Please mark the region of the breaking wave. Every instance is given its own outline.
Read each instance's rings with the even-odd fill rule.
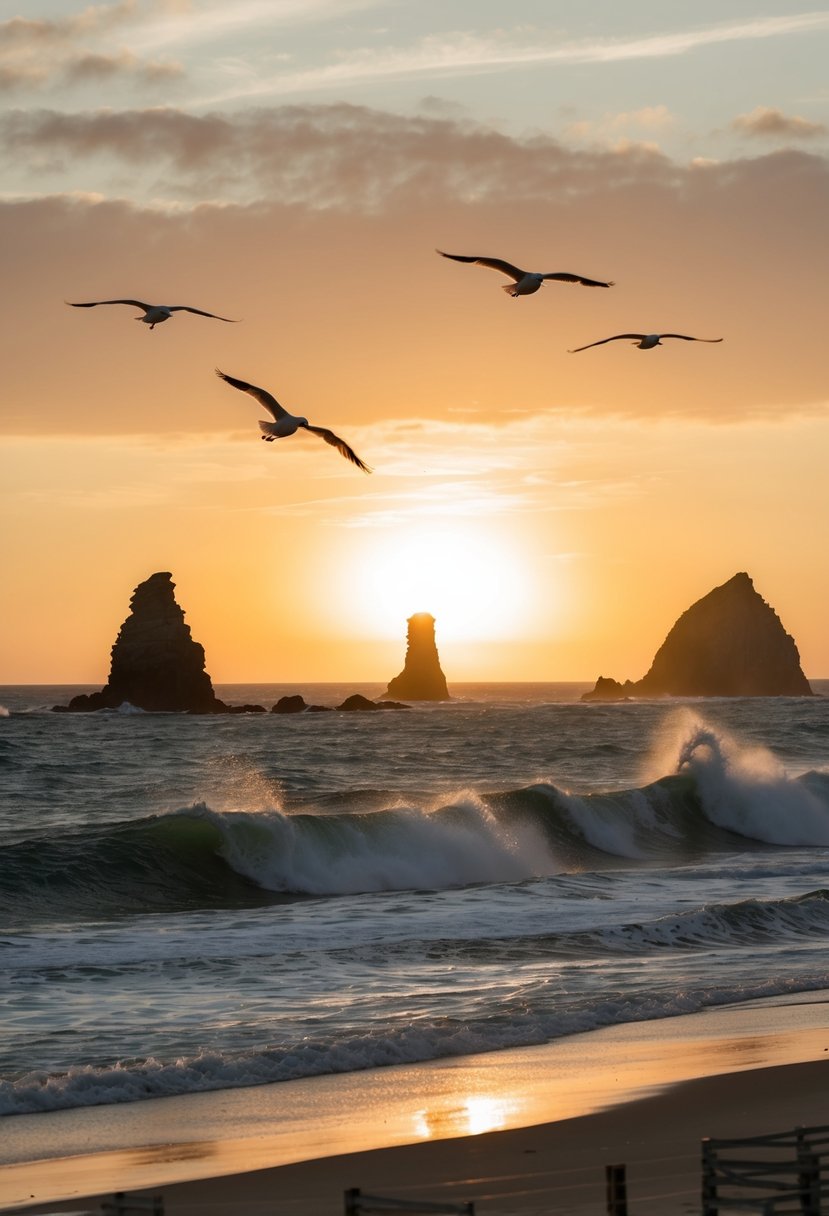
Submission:
[[[376,790],[348,791],[348,810],[342,810],[336,799],[299,813],[282,810],[215,810],[203,802],[130,822],[72,828],[19,840],[3,850],[0,872],[0,908],[15,924],[23,916],[29,924],[49,919],[256,905],[290,899],[409,889],[430,890],[531,879],[558,874],[653,864],[680,864],[755,849],[829,846],[829,772],[815,771],[791,778],[764,751],[742,748],[689,713],[662,744],[661,778],[631,789],[576,795],[547,782],[486,795],[467,792],[429,801]]]

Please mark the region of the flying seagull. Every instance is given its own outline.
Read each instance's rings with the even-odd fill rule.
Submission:
[[[340,454],[367,474],[372,471],[357,455],[349,445],[330,430],[322,427],[310,425],[306,418],[290,414],[266,390],[228,375],[216,368],[216,374],[223,380],[238,390],[249,393],[274,417],[274,422],[259,420],[259,426],[262,433],[261,439],[269,442],[295,434],[299,428],[304,428],[323,439],[338,450]]]
[[[528,272],[498,258],[458,255],[447,253],[438,249],[436,251],[444,257],[461,262],[478,264],[502,272],[514,280],[512,284],[504,285],[502,289],[514,298],[523,295],[529,295],[539,290],[545,280],[553,280],[578,283],[585,286],[606,288],[613,286],[613,282],[593,280],[573,273],[563,272],[540,273]]]
[[[723,342],[723,338],[711,339],[697,338],[692,336],[672,333],[664,333],[660,334],[626,333],[603,339],[569,351],[568,353],[573,353],[612,341],[630,339],[639,349],[648,350],[662,344],[661,340],[667,338],[679,339],[689,341],[699,341],[711,343]]]
[[[199,315],[231,323],[236,323],[231,319],[222,317],[212,313],[192,307],[182,305],[168,306],[147,304],[137,300],[125,299],[99,301],[75,303],[66,301],[71,307],[89,308],[101,305],[118,304],[125,304],[143,309],[144,316],[134,318],[149,325],[151,330],[158,324],[169,319],[175,311],[185,311]]]

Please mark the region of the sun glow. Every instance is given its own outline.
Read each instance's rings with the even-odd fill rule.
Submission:
[[[395,531],[394,535],[368,538],[350,559],[349,602],[362,630],[374,636],[399,637],[407,618],[417,612],[429,612],[436,618],[439,639],[463,641],[518,637],[527,626],[533,601],[529,562],[524,553],[490,527],[464,525],[443,527],[434,524]]]

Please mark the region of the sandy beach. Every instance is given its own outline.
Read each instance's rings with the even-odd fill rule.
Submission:
[[[587,1216],[604,1211],[604,1165],[626,1163],[631,1209],[637,1214],[696,1211],[699,1205],[699,1144],[701,1137],[749,1135],[829,1122],[829,994],[821,992],[727,1007],[689,1016],[624,1026],[522,1051],[499,1052],[411,1068],[391,1068],[285,1084],[6,1119],[0,1180],[0,1203],[5,1208],[94,1209],[102,1197],[119,1188],[162,1193],[168,1212],[331,1214],[340,1213],[347,1186],[403,1198],[475,1200],[479,1213],[579,1212]]]

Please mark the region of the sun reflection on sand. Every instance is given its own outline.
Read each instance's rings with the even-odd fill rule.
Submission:
[[[416,1112],[414,1119],[414,1126],[416,1133],[425,1139],[481,1134],[508,1126],[510,1117],[520,1106],[519,1100],[500,1095],[469,1095],[459,1103]]]

